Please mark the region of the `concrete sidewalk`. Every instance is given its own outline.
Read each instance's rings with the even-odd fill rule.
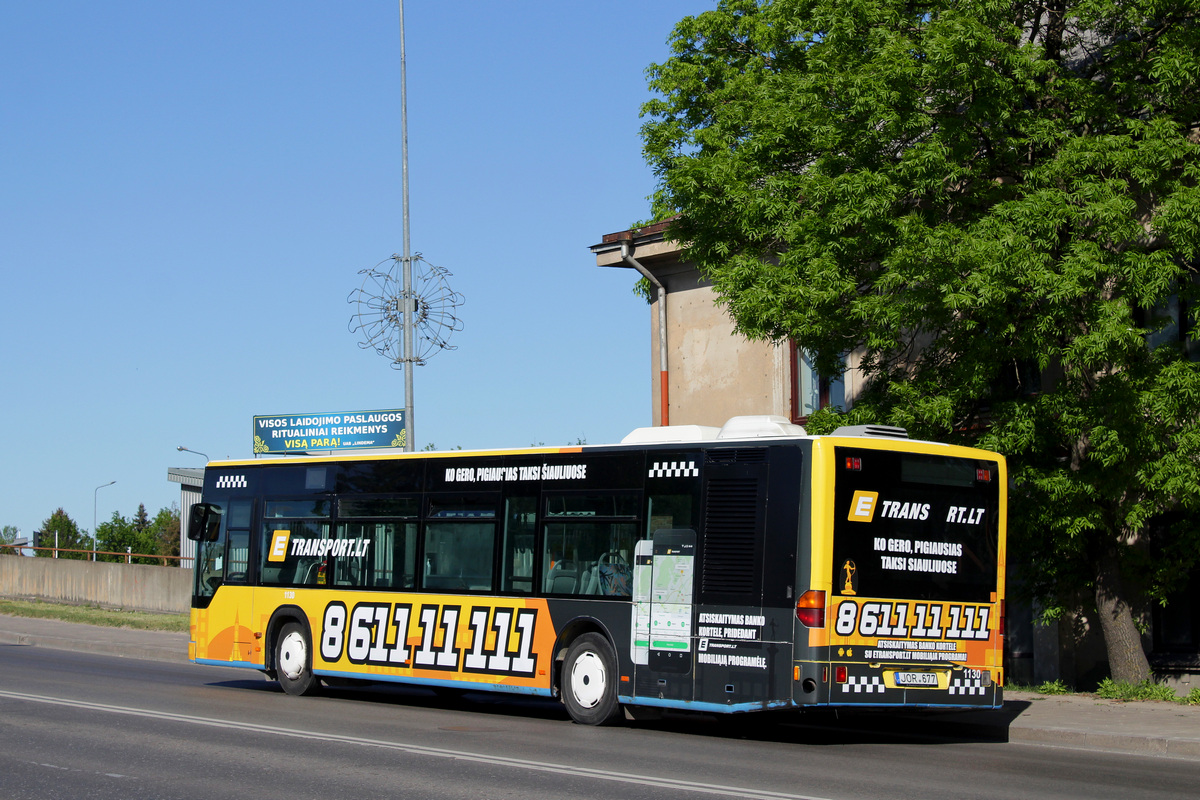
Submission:
[[[880,727],[895,730],[907,719],[917,722],[924,735],[967,736],[990,740],[1036,743],[1200,760],[1200,707],[1153,701],[1123,703],[1085,695],[1049,696],[1007,691],[1002,711],[955,711],[920,713],[881,711],[873,716]],[[49,620],[0,615],[0,645],[23,645],[65,649],[139,659],[187,662],[188,634],[108,628]],[[859,715],[859,728],[867,716]]]
[[[1160,701],[1121,702],[1082,695],[1050,696],[1024,694],[1018,696],[1029,704],[1010,726],[1010,733],[1018,731],[1021,740],[1122,750],[1151,754],[1200,759],[1200,707]]]
[[[150,660],[188,662],[189,634],[106,627],[64,622],[58,620],[0,615],[0,645],[29,645]]]
[[[995,712],[983,711],[944,712],[942,716],[948,731],[958,730],[984,736],[989,728],[1005,741],[1044,744],[1200,760],[1200,707],[1161,701],[1120,702],[1085,694],[1050,696],[1026,692],[1006,691],[1004,709]]]

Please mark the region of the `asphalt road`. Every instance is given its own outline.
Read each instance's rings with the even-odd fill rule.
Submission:
[[[1051,746],[938,737],[934,726],[898,730],[885,721],[747,718],[739,724],[703,718],[681,718],[604,730],[571,724],[557,703],[480,694],[447,697],[416,689],[336,689],[319,698],[291,698],[257,673],[2,644],[0,654],[0,798],[356,798],[621,798],[909,798],[1194,798],[1200,785],[1200,761]]]

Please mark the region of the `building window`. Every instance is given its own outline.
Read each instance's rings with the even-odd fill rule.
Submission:
[[[832,378],[819,375],[809,354],[793,342],[791,346],[792,400],[792,417],[794,422],[803,423],[809,415],[820,409],[830,407],[842,410],[847,410],[844,376]],[[843,365],[846,366],[846,357],[842,356]]]
[[[1156,330],[1146,336],[1147,347],[1152,350],[1164,345],[1178,346],[1186,357],[1194,361],[1200,360],[1200,344],[1197,340],[1197,332],[1191,323],[1192,304],[1180,298],[1178,294],[1173,294],[1158,305],[1147,308],[1140,308],[1135,311],[1135,320],[1137,324],[1145,326],[1160,325]]]

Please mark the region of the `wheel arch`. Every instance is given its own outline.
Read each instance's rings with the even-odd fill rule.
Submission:
[[[612,648],[616,658],[619,673],[622,661],[620,651],[617,647],[612,633],[600,620],[590,616],[580,616],[571,620],[558,632],[553,653],[551,689],[554,697],[561,698],[562,682],[562,670],[567,652],[573,642],[582,635],[589,633],[595,633],[604,637]]]
[[[269,621],[265,632],[264,655],[264,665],[266,673],[273,678],[277,677],[275,669],[276,646],[279,634],[282,629],[287,623],[292,622],[299,624],[306,632],[309,642],[315,644],[309,620],[306,614],[300,607],[293,605],[285,605],[277,608],[273,613]]]

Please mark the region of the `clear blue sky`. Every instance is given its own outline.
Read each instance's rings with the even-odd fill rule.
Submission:
[[[397,2],[23,2],[0,0],[0,328],[3,344],[0,408],[6,431],[0,521],[29,534],[60,505],[87,530],[117,511],[128,517],[143,502],[151,514],[178,499],[178,486],[165,480],[168,466],[202,467],[204,458],[175,450],[180,444],[216,458],[251,456],[253,415],[403,407],[403,376],[347,329],[359,273],[402,249],[399,43]],[[667,36],[678,19],[714,7],[713,0],[516,0],[467,4],[406,0],[412,249],[452,272],[451,285],[466,297],[456,351],[440,353],[415,372],[416,444],[471,448],[614,441],[651,418],[650,309],[632,294],[633,272],[596,267],[588,246],[646,216],[654,179],[641,158],[638,106],[649,97],[643,70],[668,55]]]

